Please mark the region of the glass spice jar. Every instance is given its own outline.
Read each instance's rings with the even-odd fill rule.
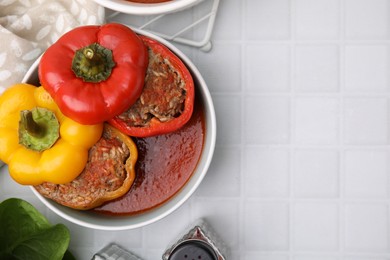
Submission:
[[[108,245],[101,250],[97,253],[95,254],[91,260],[119,260],[117,259],[124,260],[143,260],[130,252],[122,248],[116,244],[114,243],[113,243]]]
[[[188,232],[183,235],[179,236],[179,239],[172,244],[165,252],[162,257],[163,260],[227,260],[228,249],[222,240],[218,236],[209,224],[203,219],[199,219]]]

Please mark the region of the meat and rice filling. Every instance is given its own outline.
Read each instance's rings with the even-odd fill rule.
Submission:
[[[175,70],[168,60],[163,58],[160,54],[154,53],[149,47],[149,63],[145,79],[145,83],[142,94],[135,104],[130,107],[127,111],[118,116],[119,118],[127,122],[129,126],[147,126],[152,118],[154,117],[163,122],[168,121],[180,115],[183,111],[185,98],[186,97],[185,82]]]
[[[90,149],[88,162],[83,172],[75,179],[71,182],[66,184],[62,184],[44,183],[35,187],[38,192],[44,196],[66,206],[80,208],[86,208],[98,198],[103,197],[108,192],[114,191],[123,185],[126,175],[125,163],[130,153],[128,148],[122,141],[115,137],[111,138],[103,133],[103,137]]]

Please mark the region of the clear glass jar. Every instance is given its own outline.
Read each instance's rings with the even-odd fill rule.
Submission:
[[[105,247],[93,256],[92,260],[118,260],[116,259],[125,260],[143,260],[126,250],[115,244],[109,244],[109,245]]]

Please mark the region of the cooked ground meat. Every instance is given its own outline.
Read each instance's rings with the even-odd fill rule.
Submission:
[[[93,204],[100,198],[104,196],[107,192],[114,191],[121,187],[127,175],[125,167],[126,160],[129,156],[129,148],[118,138],[110,136],[105,130],[101,139],[90,149],[88,162],[83,172],[75,179],[71,182],[66,184],[62,184],[44,183],[35,187],[38,192],[44,196],[53,200],[63,205],[74,208],[85,209],[89,208]]]
[[[159,54],[154,53],[149,47],[149,63],[145,79],[145,83],[142,94],[135,104],[130,107],[127,111],[118,116],[120,119],[127,121],[129,126],[147,126],[152,118],[155,117],[163,122],[168,121],[180,115],[183,110],[186,93],[184,80],[181,77],[174,69],[169,60],[165,59]]]

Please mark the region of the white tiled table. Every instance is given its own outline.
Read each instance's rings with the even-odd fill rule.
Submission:
[[[10,181],[5,167],[0,174],[0,200],[14,196],[23,198],[33,203],[53,222],[64,222],[71,230],[71,251],[80,259],[88,259],[109,242],[115,242],[148,260],[160,259],[164,250],[180,232],[198,218],[205,218],[230,247],[232,260],[390,260],[390,218],[389,214],[390,134],[390,0],[221,0],[213,37],[213,49],[208,53],[186,46],[178,45],[196,64],[207,82],[215,103],[218,125],[217,146],[211,168],[199,189],[183,206],[163,220],[146,227],[122,232],[96,231],[80,227],[63,220],[47,209],[35,198],[28,188],[19,186]],[[197,10],[190,15],[181,18],[190,20],[200,15]],[[178,26],[178,20],[167,21],[168,26]],[[126,22],[131,18],[119,15],[118,20]]]

